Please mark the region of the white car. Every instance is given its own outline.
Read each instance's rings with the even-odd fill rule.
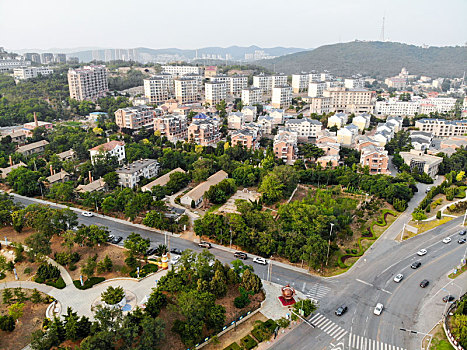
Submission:
[[[394,282],[398,283],[404,278],[403,274],[400,273],[396,275],[393,280],[394,280]]]
[[[82,216],[89,217],[93,217],[94,214],[91,212],[90,212],[84,211],[86,212],[82,212]]]
[[[374,314],[380,316],[384,308],[383,304],[379,303],[378,302],[374,310]]]
[[[171,259],[171,264],[177,264],[179,261],[180,260],[180,256],[178,255],[173,255]]]
[[[253,262],[264,265],[267,265],[267,263],[266,259],[265,259],[261,257],[255,257],[253,260]]]
[[[443,239],[442,242],[446,244],[450,243],[451,242],[451,238],[449,237],[447,237]]]
[[[422,256],[426,255],[427,254],[427,250],[426,249],[422,249],[418,251],[417,254],[417,255]]]

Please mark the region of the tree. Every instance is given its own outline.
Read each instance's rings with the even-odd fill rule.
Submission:
[[[427,218],[426,214],[422,211],[420,210],[416,210],[412,213],[412,217],[414,221],[419,221],[423,220]]]
[[[262,287],[262,283],[260,278],[255,274],[248,269],[243,273],[242,278],[241,285],[246,291],[250,291],[256,294],[260,291]]]
[[[76,243],[80,244],[84,244],[90,247],[92,247],[98,244],[101,244],[106,242],[109,236],[109,232],[107,228],[102,226],[92,225],[89,226],[81,225],[76,233],[75,239]]]
[[[16,210],[11,213],[12,225],[15,231],[19,233],[21,233],[23,228],[24,228],[24,215],[23,210]]]
[[[40,190],[38,180],[41,175],[37,172],[32,171],[24,167],[20,167],[13,170],[8,174],[7,179],[8,184],[14,189],[14,191],[21,195],[28,196],[32,197],[37,194],[40,194]]]
[[[125,294],[125,293],[122,287],[115,287],[109,286],[102,294],[101,292],[101,297],[104,302],[109,305],[114,305],[118,303],[124,298]]]
[[[143,239],[140,234],[139,234],[132,232],[127,238],[124,242],[124,247],[130,251],[133,255],[140,256],[144,254],[146,252],[150,245],[150,240],[148,239]]]
[[[42,297],[39,291],[35,288],[34,289],[31,295],[30,299],[32,303],[37,304],[42,302]]]
[[[103,178],[104,181],[111,190],[115,189],[117,186],[119,181],[119,177],[115,170],[104,175]]]
[[[140,341],[137,349],[143,350],[148,349],[157,349],[161,343],[165,336],[164,329],[165,331],[165,324],[160,318],[144,317],[141,323],[142,333],[140,337]]]
[[[215,304],[211,308],[207,316],[206,321],[206,326],[210,329],[214,330],[216,332],[220,331],[223,327],[225,322],[226,316],[226,311],[224,306]]]
[[[278,178],[275,174],[269,174],[264,177],[258,190],[263,194],[263,198],[266,203],[271,204],[277,201],[282,198],[285,186]]]
[[[0,315],[0,330],[8,332],[12,332],[15,328],[15,318],[10,315]]]
[[[52,252],[51,250],[51,246],[50,239],[45,236],[44,234],[37,232],[26,238],[25,242],[26,244],[29,248],[28,254],[31,253],[33,257],[37,257],[39,255],[48,255]]]
[[[210,288],[210,291],[217,297],[222,297],[226,295],[227,291],[227,282],[223,272],[224,271],[216,270],[212,279],[209,284]]]
[[[302,316],[307,317],[318,308],[317,307],[310,299],[306,299],[300,301],[293,305],[296,313],[299,313],[299,310],[303,310],[304,315]]]
[[[82,267],[81,271],[88,279],[92,277],[94,274],[96,267],[97,263],[96,262],[96,257],[94,256],[95,257],[90,257],[87,259],[86,264]]]
[[[24,303],[17,303],[10,305],[8,309],[8,314],[15,320],[17,320],[22,317],[23,313],[24,305]]]
[[[13,292],[12,294],[11,289],[4,289],[3,292],[2,297],[4,305],[5,304],[10,304],[12,300],[13,296]]]
[[[154,290],[151,294],[146,304],[145,310],[150,316],[154,318],[158,316],[162,308],[166,306],[167,304],[167,299],[165,295],[161,292],[157,290]]]

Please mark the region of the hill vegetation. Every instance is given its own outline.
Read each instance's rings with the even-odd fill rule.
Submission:
[[[254,63],[272,70],[275,64],[275,71],[290,74],[302,71],[319,70],[317,71],[328,70],[333,74],[341,76],[348,76],[359,73],[363,75],[382,77],[392,76],[400,72],[401,68],[406,67],[411,74],[422,75],[427,75],[435,78],[440,77],[460,77],[467,68],[467,47],[434,47],[424,48],[417,46],[391,42],[371,42],[353,41],[355,42],[342,43],[322,46],[313,50],[296,53],[269,60],[262,60]]]

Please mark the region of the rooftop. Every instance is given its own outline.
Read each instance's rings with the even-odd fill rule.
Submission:
[[[184,169],[179,168],[175,168],[177,169],[172,170],[166,174],[161,176],[155,180],[141,187],[142,191],[150,191],[153,187],[158,185],[161,186],[165,186],[168,182],[170,179],[170,175],[174,173],[179,172],[185,173]]]
[[[123,146],[126,144],[122,141],[119,141],[113,140],[97,146],[90,149],[90,151],[110,151],[117,147],[118,146]]]
[[[151,165],[156,164],[157,166],[158,162],[156,160],[152,159],[142,159],[144,160],[139,160],[132,163],[123,167],[116,169],[116,173],[125,174],[132,174],[136,172],[138,172]]]
[[[209,177],[206,181],[198,185],[185,195],[196,201],[203,196],[205,192],[209,190],[210,187],[217,184],[223,180],[228,177],[228,175],[225,171],[221,170],[214,174]]]

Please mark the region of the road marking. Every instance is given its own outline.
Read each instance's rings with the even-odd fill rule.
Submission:
[[[404,348],[389,344],[381,342],[376,340],[350,333],[349,332],[348,345],[349,350],[355,349],[360,350],[406,350]]]
[[[371,283],[358,279],[355,280],[366,285],[373,287],[373,283],[372,285]]]
[[[384,289],[382,289],[380,290],[384,292],[392,295],[392,293]]]

